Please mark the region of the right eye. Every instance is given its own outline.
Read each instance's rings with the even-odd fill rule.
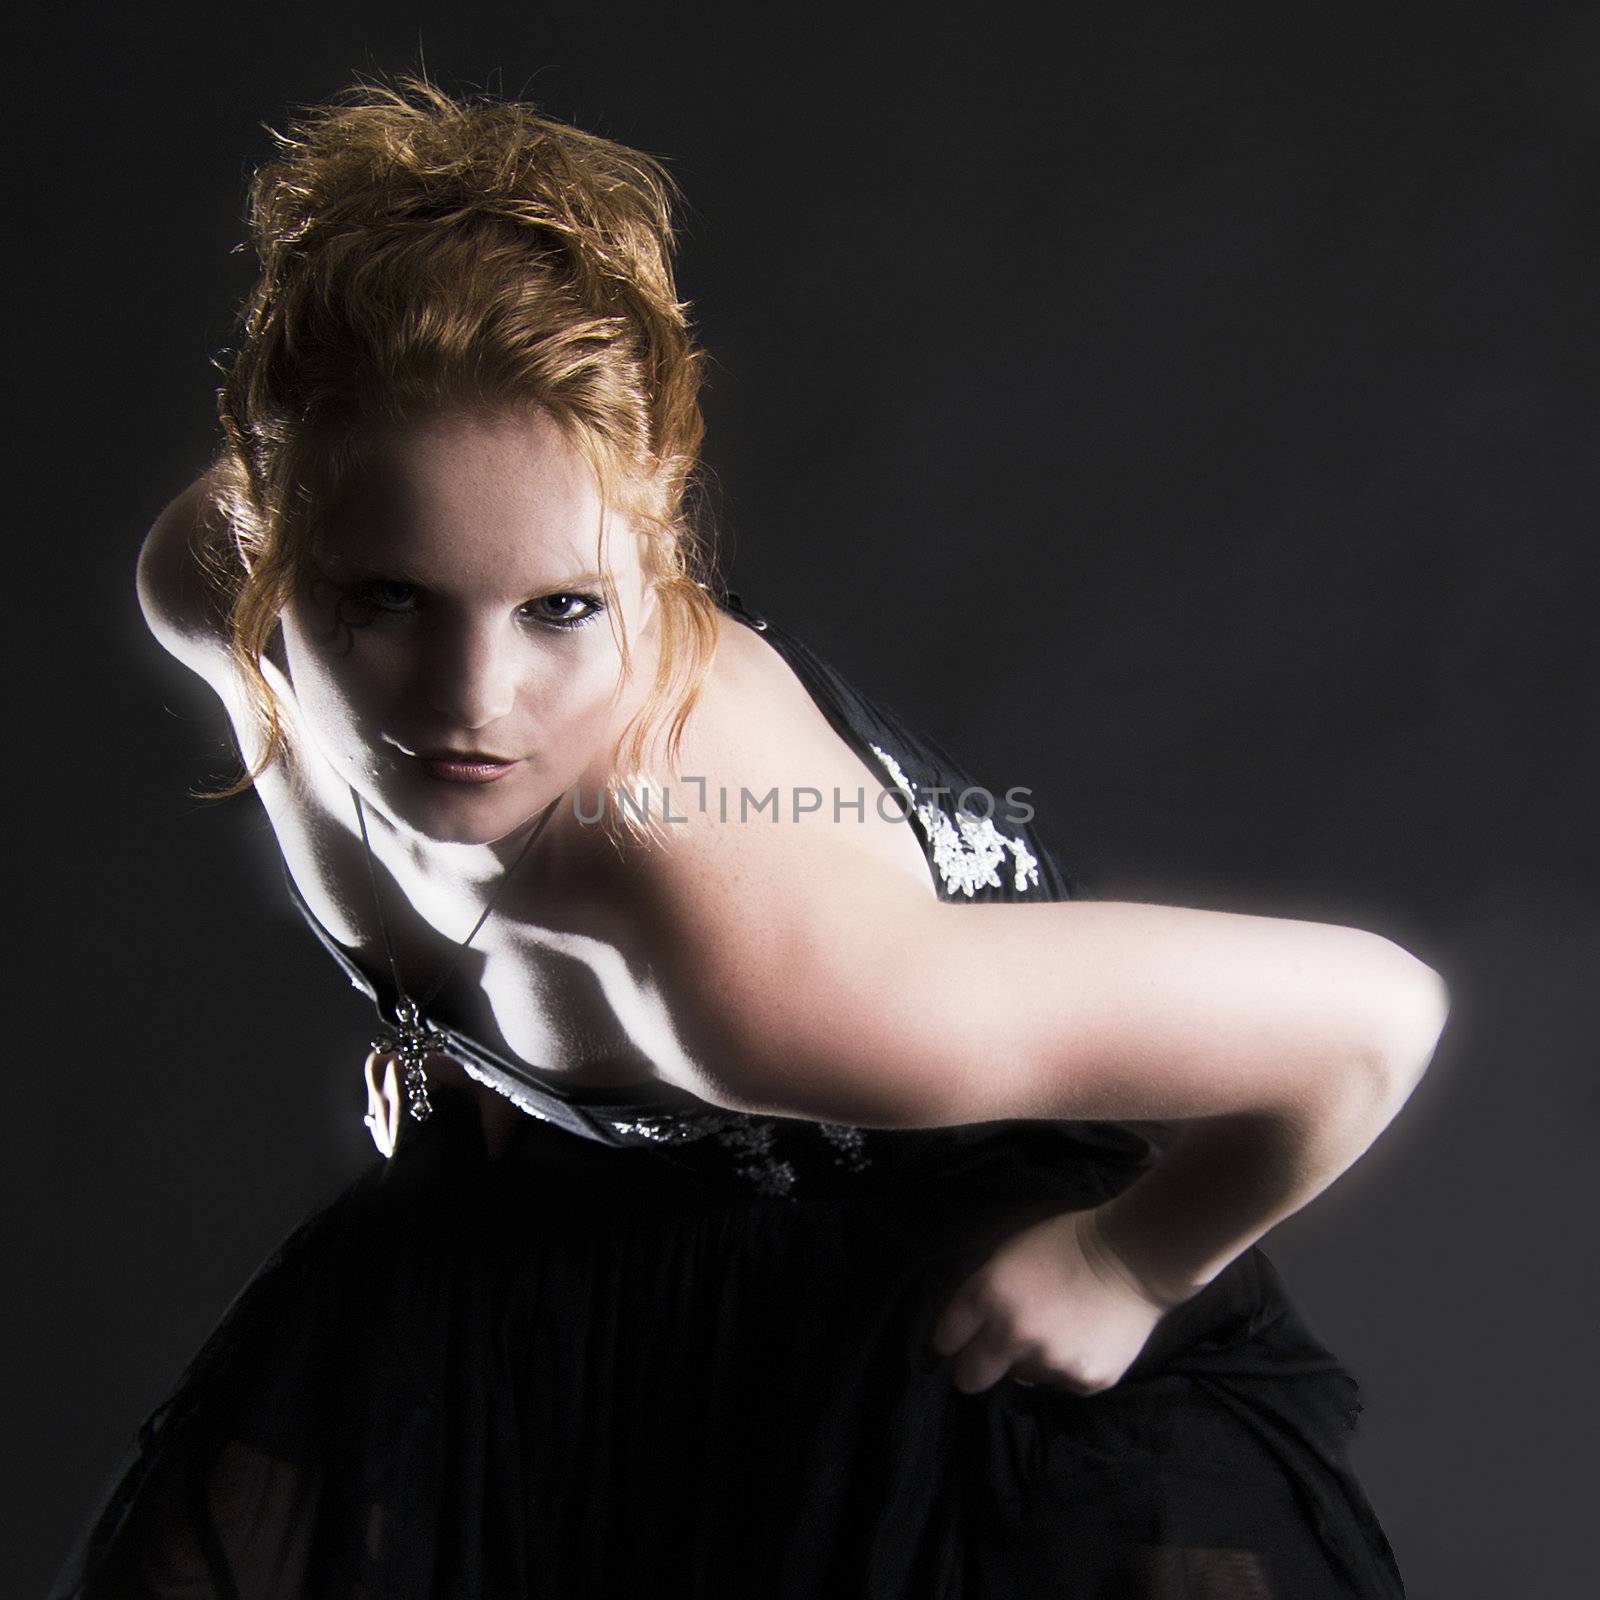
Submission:
[[[396,580],[374,579],[355,585],[348,591],[352,598],[368,603],[378,610],[391,614],[410,614],[416,607],[416,592],[411,585]]]

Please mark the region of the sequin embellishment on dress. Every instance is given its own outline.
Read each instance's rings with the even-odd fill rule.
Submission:
[[[448,1052],[472,1080],[492,1089],[516,1106],[518,1110],[538,1120],[548,1122],[552,1120],[531,1095],[500,1074],[488,1072],[469,1058],[464,1051]]]
[[[871,1158],[866,1152],[866,1133],[862,1128],[844,1124],[818,1123],[817,1132],[836,1148],[835,1164],[854,1172],[864,1171],[871,1163]]]
[[[611,1127],[625,1142],[671,1146],[711,1138],[740,1161],[733,1171],[766,1197],[794,1201],[799,1176],[794,1164],[777,1153],[777,1127],[771,1119],[730,1112],[668,1112],[630,1119],[608,1119]],[[872,1166],[865,1129],[848,1125],[806,1122],[834,1149],[834,1164],[856,1174]]]
[[[949,893],[959,892],[971,898],[977,888],[1003,888],[998,869],[1008,853],[1012,856],[1013,888],[1019,892],[1039,884],[1037,859],[1022,840],[999,832],[991,817],[979,817],[957,809],[954,818],[938,805],[917,798],[917,783],[909,778],[895,758],[876,744],[869,745],[906,797],[930,845],[936,866]]]

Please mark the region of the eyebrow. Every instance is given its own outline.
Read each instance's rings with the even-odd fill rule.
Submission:
[[[323,556],[324,564],[342,577],[355,578],[380,576],[424,589],[435,587],[429,581],[403,561],[371,561],[349,556],[336,551]],[[563,593],[582,587],[603,588],[603,581],[600,575],[591,571],[561,576],[534,586],[534,591],[542,594]]]

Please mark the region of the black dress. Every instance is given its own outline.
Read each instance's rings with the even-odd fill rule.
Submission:
[[[1125,1377],[1094,1396],[1007,1380],[965,1395],[928,1340],[958,1284],[1007,1236],[1047,1215],[1101,1203],[1132,1181],[1159,1150],[1149,1125],[1005,1120],[960,1128],[881,1130],[731,1114],[664,1084],[585,1092],[495,1053],[435,1015],[469,1072],[529,1113],[497,1160],[488,1158],[472,1100],[436,1088],[432,1118],[406,1124],[398,1149],[309,1215],[257,1272],[136,1438],[52,1588],[51,1599],[493,1600],[691,1595],[710,1600],[1150,1600],[1160,1597],[1388,1598],[1404,1594],[1392,1552],[1346,1457],[1360,1405],[1355,1381],[1305,1324],[1265,1254],[1254,1247],[1161,1323]],[[906,799],[941,897],[977,901],[1072,897],[1074,881],[1009,804],[957,813],[969,775],[783,629],[726,595],[721,603],[779,650],[840,734]],[[354,985],[386,1005],[390,986],[357,966],[298,903]]]

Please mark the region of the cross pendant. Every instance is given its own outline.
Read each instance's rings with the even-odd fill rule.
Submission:
[[[443,1043],[443,1038],[420,1014],[414,1000],[406,996],[395,1008],[396,1030],[393,1034],[385,1034],[371,1041],[374,1052],[397,1053],[410,1116],[420,1122],[426,1120],[432,1109],[427,1090],[427,1079],[424,1067],[425,1058]]]

